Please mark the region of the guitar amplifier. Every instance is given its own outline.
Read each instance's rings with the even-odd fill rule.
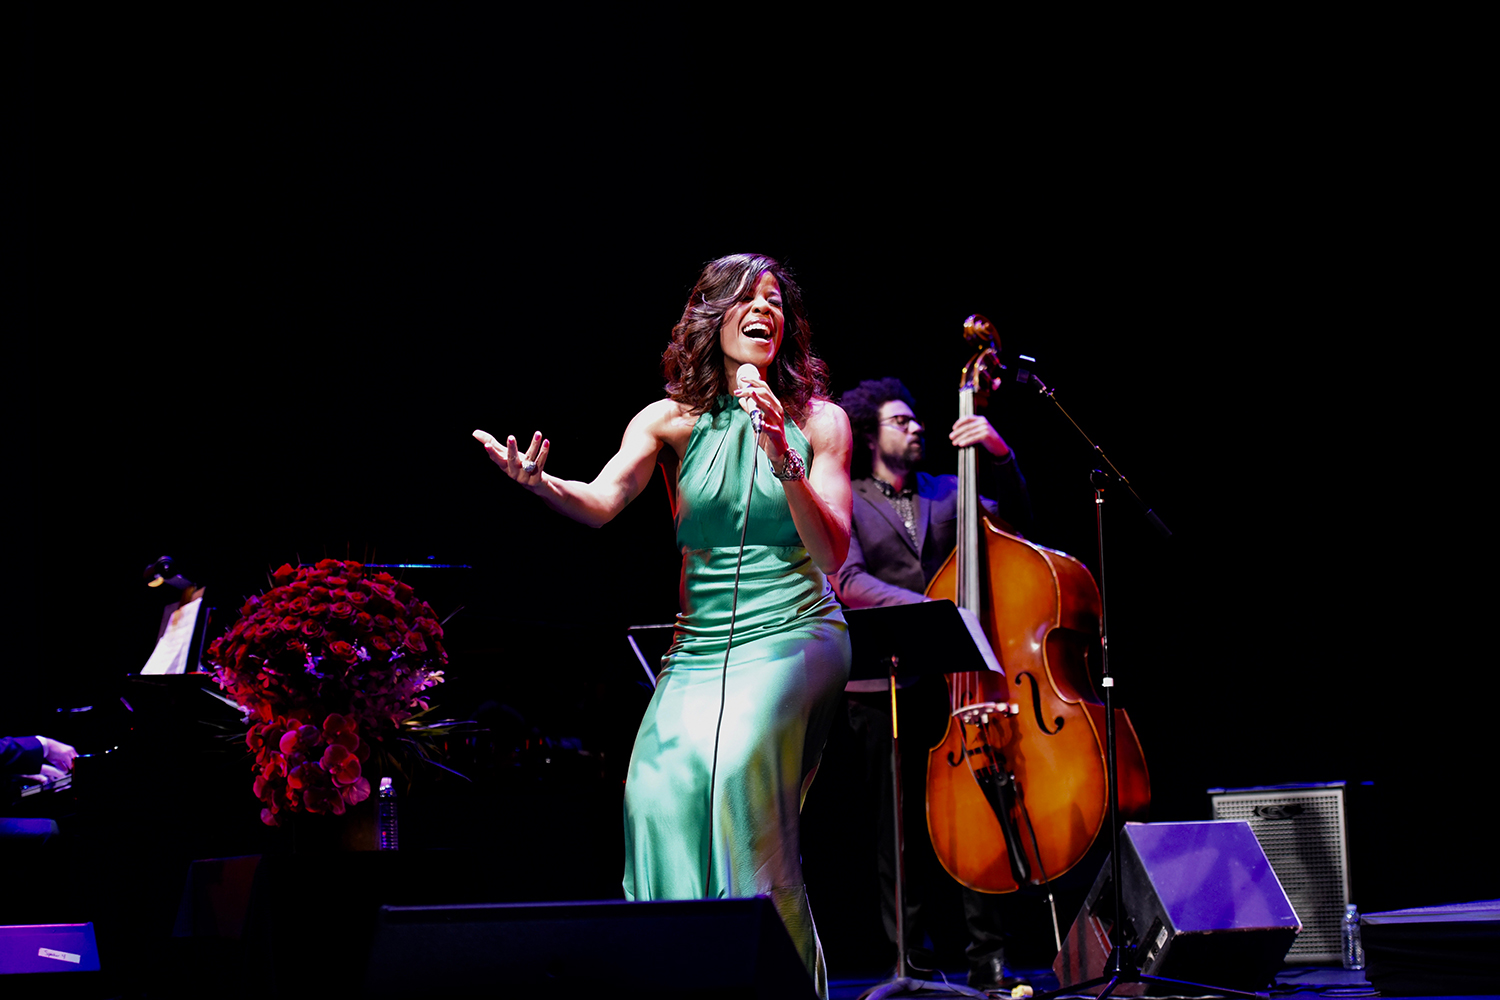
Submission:
[[[1245,820],[1260,844],[1304,927],[1286,957],[1289,962],[1315,963],[1341,961],[1341,924],[1345,906],[1350,900],[1347,803],[1345,782],[1210,790],[1214,820]]]

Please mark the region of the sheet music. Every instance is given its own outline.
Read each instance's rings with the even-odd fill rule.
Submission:
[[[146,664],[140,671],[141,675],[162,674],[181,674],[186,672],[188,666],[186,662],[198,613],[202,606],[203,589],[199,589],[193,600],[184,605],[173,604],[164,609],[162,626],[158,642]]]
[[[961,606],[956,607],[989,670],[1003,674],[1004,672],[984,632],[981,623],[973,611]]]

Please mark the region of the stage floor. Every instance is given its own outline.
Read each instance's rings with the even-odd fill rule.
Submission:
[[[1326,966],[1296,966],[1284,968],[1277,976],[1277,988],[1272,995],[1279,997],[1336,997],[1350,999],[1377,996],[1361,972]],[[830,1000],[854,1000],[881,980],[867,979],[840,979],[830,982]],[[1050,968],[1041,969],[1011,970],[1012,974],[1026,976],[1037,992],[1056,989],[1059,985]],[[962,984],[966,975],[963,969],[946,973],[950,982]],[[920,997],[952,996],[952,993],[929,992],[912,995]]]

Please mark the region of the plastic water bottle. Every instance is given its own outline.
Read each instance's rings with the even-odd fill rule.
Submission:
[[[1342,946],[1342,967],[1349,970],[1361,970],[1365,968],[1365,954],[1361,938],[1360,917],[1355,904],[1346,904],[1341,930]]]
[[[399,825],[396,794],[391,777],[381,777],[379,791],[378,828],[379,850],[399,850]]]

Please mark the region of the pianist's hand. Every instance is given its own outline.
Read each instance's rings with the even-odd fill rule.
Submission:
[[[22,775],[23,779],[34,781],[40,783],[44,783],[47,781],[59,779],[64,777],[66,773],[51,765],[44,763],[41,768],[40,774]]]
[[[47,774],[49,769],[57,772],[51,777],[61,777],[64,772],[72,769],[74,758],[78,755],[75,748],[59,741],[42,736],[36,736],[37,740],[41,743],[46,763],[43,766],[43,773]]]

